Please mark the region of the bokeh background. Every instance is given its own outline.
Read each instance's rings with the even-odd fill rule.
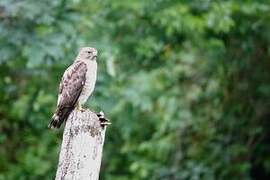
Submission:
[[[53,179],[56,171],[63,129],[52,131],[47,129],[47,125],[55,108],[59,81],[65,68],[72,63],[81,46],[95,46],[99,51],[99,72],[95,93],[87,105],[96,111],[103,110],[113,123],[107,130],[101,173],[101,179],[110,180],[138,180],[142,179],[159,180],[201,180],[228,179],[234,180],[270,179],[270,130],[270,0],[264,0],[148,0],[29,0],[0,0],[0,180],[28,180]]]

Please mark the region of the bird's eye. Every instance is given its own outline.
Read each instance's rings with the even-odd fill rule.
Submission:
[[[91,54],[91,51],[87,51],[88,54]]]

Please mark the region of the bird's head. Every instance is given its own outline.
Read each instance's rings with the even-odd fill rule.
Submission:
[[[79,53],[76,59],[77,60],[94,60],[92,61],[96,60],[97,56],[98,53],[96,49],[91,47],[85,47],[81,48]]]

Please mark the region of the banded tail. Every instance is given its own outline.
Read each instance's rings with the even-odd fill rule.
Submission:
[[[74,108],[72,107],[66,107],[59,109],[57,107],[57,109],[53,116],[52,117],[52,118],[48,126],[48,128],[59,128],[64,121],[66,121],[70,114]]]

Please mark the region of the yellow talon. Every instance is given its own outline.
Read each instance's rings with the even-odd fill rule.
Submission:
[[[85,110],[79,102],[76,107],[76,110],[83,112],[85,111]]]

